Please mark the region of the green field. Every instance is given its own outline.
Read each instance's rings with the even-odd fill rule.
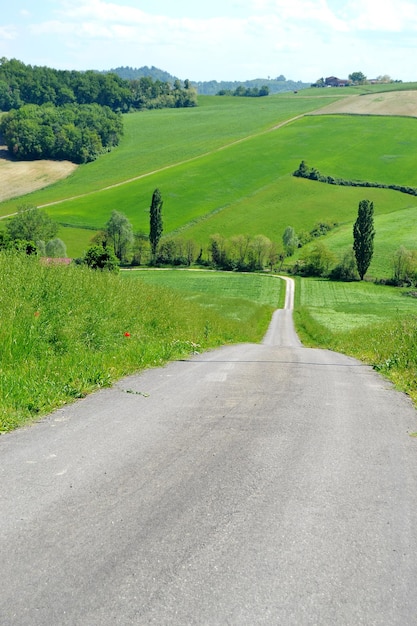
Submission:
[[[119,147],[92,163],[81,166],[68,178],[46,189],[0,204],[0,215],[10,215],[23,203],[47,206],[47,210],[61,225],[59,236],[66,242],[69,256],[82,255],[95,231],[104,227],[114,209],[126,214],[136,230],[149,231],[149,205],[153,190],[160,187],[164,200],[164,234],[193,239],[201,246],[206,247],[211,234],[220,233],[227,237],[237,234],[262,234],[279,243],[286,226],[308,231],[320,220],[337,222],[340,227],[326,237],[326,245],[339,254],[352,244],[352,226],[360,199],[367,198],[374,201],[376,230],[375,253],[368,275],[379,278],[389,276],[391,254],[401,245],[412,246],[417,237],[417,224],[413,217],[417,207],[417,198],[389,190],[335,187],[311,181],[296,179],[291,175],[302,159],[325,174],[348,179],[417,186],[417,172],[414,161],[414,147],[417,137],[417,123],[414,118],[374,116],[308,115],[326,105],[351,93],[358,93],[358,88],[314,90],[257,99],[201,96],[198,108],[141,112],[125,116],[125,135]],[[365,85],[361,92],[381,90]]]
[[[227,343],[259,341],[265,333],[274,310],[283,299],[282,281],[278,278],[255,275],[229,275],[212,272],[157,271],[151,272],[94,272],[83,266],[42,265],[35,257],[4,251],[0,251],[0,298],[2,323],[0,327],[0,433],[14,428],[101,387],[110,385],[122,376]]]
[[[360,327],[371,327],[381,323],[417,314],[417,299],[410,296],[410,289],[401,289],[380,285],[365,281],[349,283],[338,282],[321,279],[308,278],[297,280],[295,301],[297,307],[306,307],[314,319],[332,333],[351,330]]]
[[[417,291],[409,289],[398,289],[366,282],[356,283],[337,283],[325,280],[309,279],[298,279],[295,293],[296,307],[294,315],[295,324],[299,335],[304,344],[308,346],[327,348],[355,357],[370,365],[393,382],[399,390],[408,393],[417,407]]]
[[[123,277],[128,280],[139,280],[144,283],[173,290],[181,293],[187,301],[192,301],[217,312],[224,317],[239,321],[246,321],[257,318],[261,313],[260,328],[265,329],[267,320],[262,313],[263,311],[270,315],[274,309],[283,307],[285,292],[282,280],[277,277],[268,275],[192,270],[171,270],[131,270],[123,272]]]

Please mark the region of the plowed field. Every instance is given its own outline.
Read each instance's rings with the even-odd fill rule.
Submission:
[[[417,91],[392,91],[392,92],[369,94],[365,95],[351,96],[331,104],[317,111],[316,114],[336,114],[340,113],[347,114],[372,115],[384,115],[417,117]]]
[[[10,159],[9,154],[4,145],[0,145],[0,201],[23,195],[49,185],[61,179],[66,177],[76,169],[76,165],[68,161],[52,161],[48,160],[30,161],[14,161]]]

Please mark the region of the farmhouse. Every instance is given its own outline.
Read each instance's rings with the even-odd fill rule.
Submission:
[[[348,79],[340,79],[336,77],[332,76],[331,77],[327,77],[325,80],[325,84],[326,86],[337,87],[345,87],[350,85],[351,81]]]

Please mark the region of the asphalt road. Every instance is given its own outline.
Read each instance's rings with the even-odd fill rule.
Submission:
[[[417,414],[410,402],[368,367],[334,352],[302,348],[292,326],[290,291],[286,309],[276,313],[263,343],[226,347],[124,379],[114,386],[58,411],[33,426],[0,437],[0,626],[231,625],[367,625],[417,625],[417,439],[409,436],[417,430]]]

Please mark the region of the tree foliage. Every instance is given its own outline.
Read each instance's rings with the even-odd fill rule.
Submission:
[[[0,110],[7,111],[13,108],[19,108],[25,104],[41,105],[46,103],[60,106],[73,103],[82,104],[97,104],[108,107],[114,111],[127,112],[132,109],[193,106],[197,104],[196,91],[188,84],[188,88],[175,88],[169,83],[158,79],[154,80],[149,76],[143,76],[132,80],[121,78],[116,72],[102,73],[90,70],[85,72],[60,70],[44,67],[27,65],[15,59],[1,58],[0,63]]]
[[[163,231],[162,210],[163,202],[160,190],[156,188],[153,193],[150,209],[150,228],[149,239],[151,246],[151,252],[153,261],[155,262],[158,245]]]
[[[83,258],[79,260],[81,263],[85,264],[92,269],[110,271],[114,272],[118,270],[119,265],[118,260],[112,251],[106,247],[98,245],[92,245],[86,252]]]
[[[285,230],[283,234],[283,243],[286,255],[286,256],[290,256],[294,253],[298,246],[299,241],[297,236],[293,227],[289,226]]]
[[[392,282],[395,285],[411,285],[415,284],[417,275],[417,251],[413,250],[409,250],[402,245],[394,254],[392,258],[392,271],[393,269]]]
[[[45,252],[46,256],[54,258],[62,258],[66,257],[67,253],[66,246],[62,239],[56,237],[47,242],[45,246]]]
[[[115,255],[119,260],[121,262],[125,261],[133,243],[133,228],[128,218],[123,214],[114,210],[112,213],[110,218],[106,225],[106,231],[109,241],[111,241],[113,245],[113,250]]]
[[[263,97],[269,95],[269,88],[267,85],[263,85],[259,88],[255,86],[256,87],[245,87],[242,85],[238,85],[234,90],[228,89],[220,89],[216,95],[221,96],[229,95],[233,96],[242,97]]]
[[[353,228],[353,247],[355,255],[358,272],[361,280],[363,280],[372,259],[374,248],[374,239],[375,233],[373,215],[374,211],[373,202],[367,200],[363,200],[359,202],[358,215]]]
[[[118,144],[123,131],[123,121],[120,113],[113,112],[109,107],[96,104],[80,105],[72,104],[58,107],[48,104],[40,105],[24,105],[19,110],[12,110],[1,118],[0,130],[4,136],[9,152],[16,158],[20,160],[49,159],[60,160],[64,159],[79,163],[84,163],[96,159],[99,154]]]
[[[358,84],[363,84],[365,83],[367,79],[363,72],[360,71],[356,71],[349,74],[349,78],[353,83]]]
[[[44,210],[34,207],[20,206],[18,210],[17,214],[8,221],[6,225],[7,232],[12,240],[21,240],[29,242],[44,241],[48,241],[56,236],[58,229],[58,224],[52,220]]]

